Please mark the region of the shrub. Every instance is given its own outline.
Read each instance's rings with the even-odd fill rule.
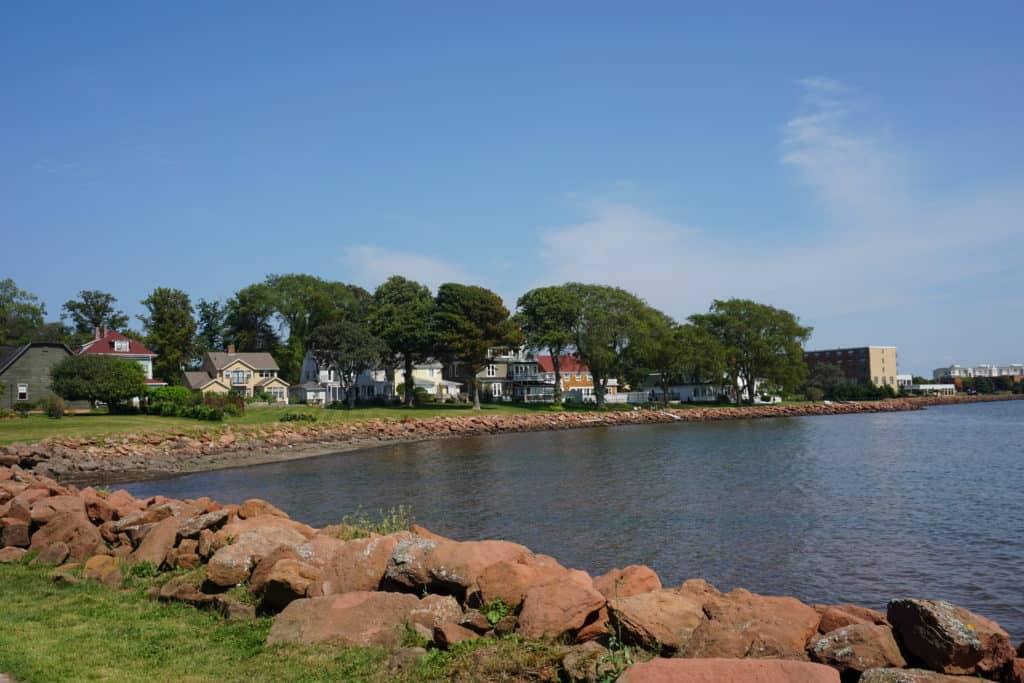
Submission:
[[[207,407],[220,410],[222,414],[239,417],[245,414],[245,400],[242,396],[234,395],[206,394],[203,398],[202,402]]]
[[[386,510],[378,510],[378,519],[373,519],[365,511],[360,508],[353,514],[343,516],[340,525],[331,530],[331,535],[342,540],[350,540],[368,537],[374,534],[386,535],[402,531],[407,531],[414,522],[411,506],[400,506]]]
[[[194,401],[194,395],[192,391],[186,387],[180,386],[169,386],[150,389],[147,392],[147,401],[152,404],[156,403],[161,404],[168,403],[181,406],[188,405]]]
[[[141,366],[136,362],[112,356],[93,354],[86,354],[66,357],[51,368],[52,392],[67,400],[102,401],[111,407],[128,402],[132,398],[146,395],[145,375]]]
[[[316,422],[317,418],[314,414],[308,413],[286,413],[279,418],[279,422]]]
[[[21,417],[26,417],[27,415],[34,407],[32,403],[27,401],[17,401],[12,405],[12,409]]]
[[[65,408],[65,402],[59,396],[51,395],[47,398],[46,405],[46,414],[51,418],[56,419],[60,419],[64,416]]]

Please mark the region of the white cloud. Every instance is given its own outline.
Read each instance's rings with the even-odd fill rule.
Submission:
[[[346,246],[343,251],[342,262],[346,270],[346,278],[372,290],[392,275],[398,275],[422,283],[434,291],[444,282],[457,282],[472,283],[476,281],[458,265],[420,252],[393,250],[378,245],[365,244]]]

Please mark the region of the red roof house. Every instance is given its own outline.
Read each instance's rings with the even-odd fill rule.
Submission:
[[[147,386],[166,386],[167,382],[153,378],[153,359],[158,355],[147,348],[138,339],[133,339],[113,330],[109,330],[104,326],[101,332],[100,328],[95,329],[93,340],[83,345],[77,350],[78,354],[110,355],[138,362],[143,368]]]

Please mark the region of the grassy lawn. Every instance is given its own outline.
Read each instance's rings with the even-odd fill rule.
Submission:
[[[228,623],[217,615],[176,604],[162,604],[145,599],[144,579],[129,590],[115,591],[87,582],[72,586],[57,586],[48,579],[48,569],[17,564],[0,566],[0,671],[23,683],[71,681],[220,681],[362,681],[543,680],[554,673],[558,656],[557,648],[510,639],[495,641],[483,639],[457,647],[448,653],[434,651],[413,670],[400,677],[387,671],[387,653],[379,648],[264,646],[271,621],[263,618],[251,623]]]

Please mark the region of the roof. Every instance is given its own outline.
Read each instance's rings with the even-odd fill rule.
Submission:
[[[81,346],[76,353],[83,354],[90,354],[124,356],[145,356],[154,357],[158,355],[147,348],[139,341],[126,336],[116,331],[110,330],[103,336]],[[129,341],[128,351],[116,351],[114,341]]]
[[[262,378],[254,385],[257,387],[262,387],[276,382],[288,387],[289,385],[288,383],[279,377],[275,376],[276,377],[270,377]]]
[[[216,380],[206,372],[202,371],[185,371],[183,375],[186,386],[191,389],[199,389]]]
[[[36,347],[47,347],[60,348],[67,352],[68,355],[72,355],[71,349],[62,343],[56,342],[30,342],[20,346],[0,346],[0,373],[4,372],[12,365],[26,352],[31,348]]]
[[[241,361],[251,366],[257,370],[279,370],[279,367],[269,352],[238,352],[234,353],[222,352],[207,352],[207,356],[213,364],[215,368],[219,370],[236,361]]]
[[[560,358],[560,373],[579,373],[590,372],[589,368],[576,357],[571,355],[562,355]],[[549,355],[541,355],[537,357],[537,362],[542,372],[554,372],[553,358]]]

